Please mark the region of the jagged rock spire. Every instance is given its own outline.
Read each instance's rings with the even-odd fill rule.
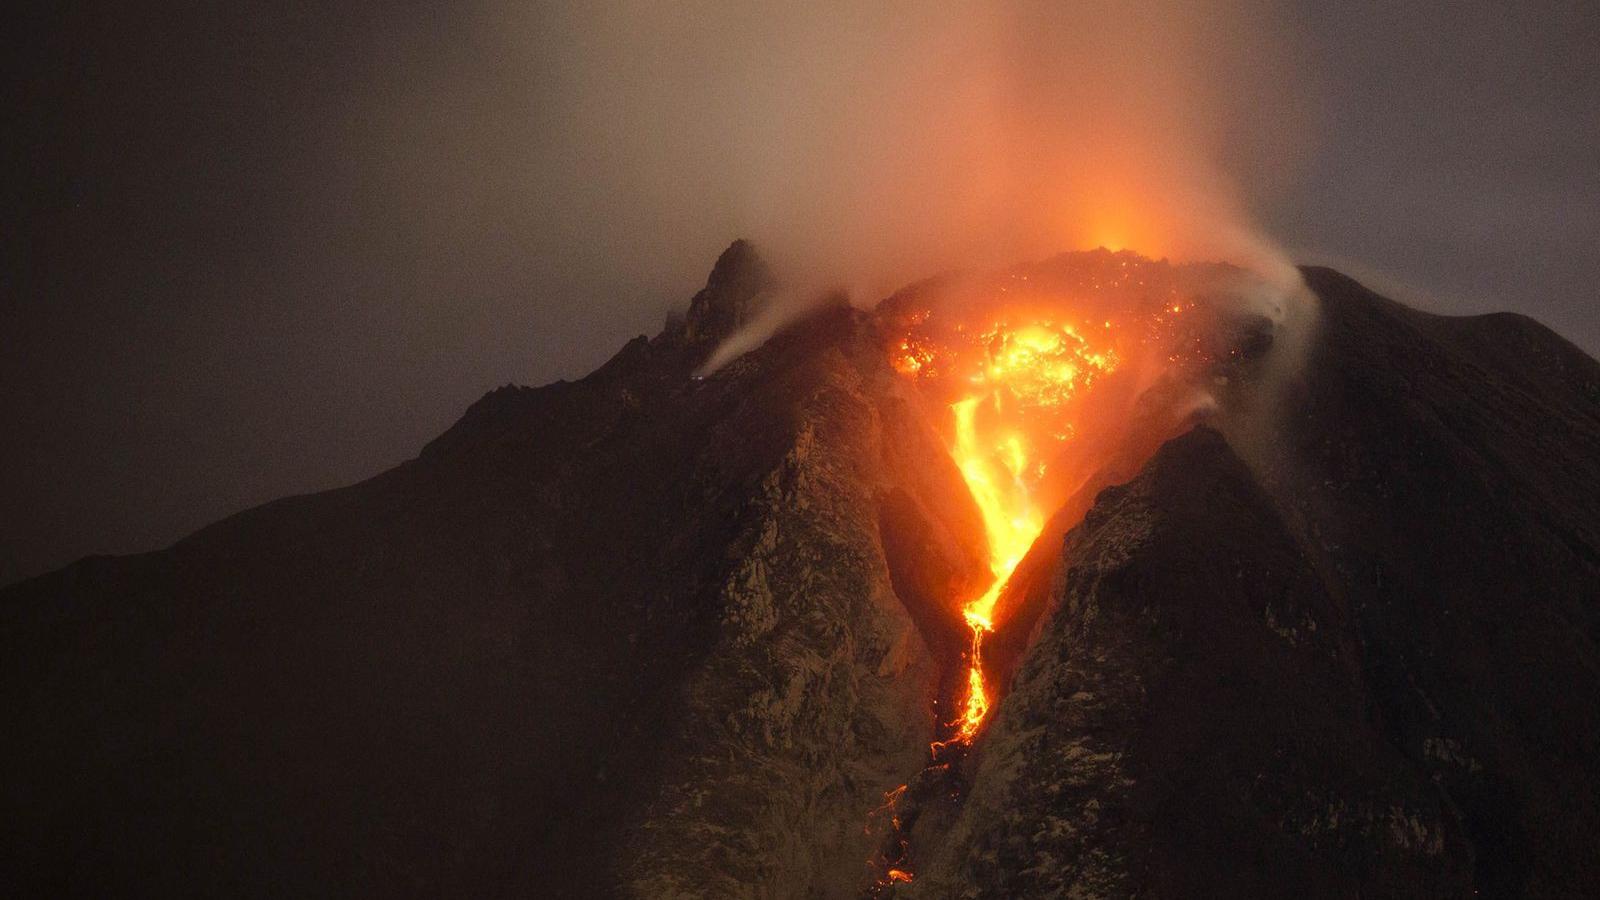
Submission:
[[[692,342],[719,341],[731,334],[750,317],[757,296],[772,285],[771,270],[750,242],[740,239],[734,241],[720,256],[704,287],[691,301],[685,324],[685,338]]]

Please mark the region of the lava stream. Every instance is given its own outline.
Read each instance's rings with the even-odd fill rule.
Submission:
[[[934,746],[971,742],[982,725],[991,703],[982,663],[983,637],[994,628],[994,609],[1013,572],[1044,528],[1046,518],[1036,498],[1048,469],[1048,458],[1073,436],[1077,394],[1099,376],[1114,370],[1118,356],[1109,347],[1094,349],[1074,326],[1043,318],[1024,319],[1018,325],[1003,319],[982,335],[983,356],[975,372],[966,377],[974,392],[950,405],[954,437],[951,452],[981,514],[989,548],[989,566],[993,580],[984,593],[964,606],[963,617],[972,634],[967,660],[967,693],[952,737]]]
[[[1106,436],[1128,412],[1127,400],[1141,373],[1170,368],[1180,361],[1178,320],[1197,306],[1186,289],[1191,272],[1130,254],[1100,251],[1068,257],[1051,273],[1048,264],[1034,273],[1052,276],[1032,281],[1026,273],[1011,274],[985,289],[955,297],[896,297],[881,312],[889,324],[891,366],[949,414],[942,426],[952,458],[978,510],[987,544],[991,580],[984,592],[961,605],[962,618],[972,634],[963,660],[967,678],[959,716],[945,724],[947,737],[932,744],[932,763],[912,783],[912,810],[902,822],[901,800],[909,794],[905,784],[888,793],[873,818],[889,825],[885,849],[870,861],[877,876],[869,896],[887,896],[895,884],[912,880],[908,838],[918,794],[954,775],[959,754],[974,742],[996,700],[983,667],[984,638],[997,628],[996,608],[1018,566],[1044,530],[1048,518],[1108,450]],[[1096,384],[1116,371],[1121,387],[1091,402]],[[1080,429],[1098,436],[1098,440],[1080,440]]]

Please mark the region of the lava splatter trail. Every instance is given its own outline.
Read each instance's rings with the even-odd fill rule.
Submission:
[[[866,833],[870,835],[887,824],[888,831],[885,843],[888,852],[880,852],[868,861],[869,868],[874,874],[874,882],[867,892],[868,896],[874,898],[885,896],[889,888],[896,884],[911,882],[915,878],[909,868],[909,841],[906,835],[906,828],[898,808],[908,789],[909,784],[903,784],[884,794],[884,803],[869,815]]]

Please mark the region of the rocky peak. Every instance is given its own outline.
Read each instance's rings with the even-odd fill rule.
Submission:
[[[691,301],[684,325],[684,337],[691,343],[720,341],[730,335],[749,318],[758,296],[772,286],[772,272],[750,242],[741,239],[735,241],[720,255],[704,287]]]

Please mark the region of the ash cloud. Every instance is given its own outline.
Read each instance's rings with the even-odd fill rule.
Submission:
[[[1138,2],[955,4],[622,3],[556,10],[486,5],[478,24],[487,51],[538,95],[523,123],[533,130],[511,189],[564,224],[575,241],[596,239],[627,252],[606,255],[652,280],[702,260],[734,235],[751,237],[799,292],[846,287],[857,300],[874,299],[913,279],[946,269],[996,266],[1099,244],[1181,259],[1227,259],[1260,268],[1282,267],[1282,258],[1250,221],[1247,198],[1270,192],[1291,172],[1305,133],[1293,94],[1293,43],[1272,5],[1258,3]]]

